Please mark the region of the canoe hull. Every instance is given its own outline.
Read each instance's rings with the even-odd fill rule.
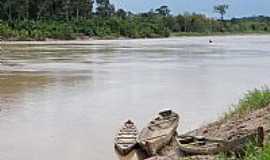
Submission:
[[[118,153],[118,154],[122,155],[126,155],[130,153],[130,152],[136,148],[137,144],[134,144],[127,147],[126,148],[121,145],[115,144],[115,149]]]
[[[128,120],[129,121],[125,122],[123,126],[119,131],[115,138],[115,144],[114,142],[115,150],[121,155],[126,155],[132,151],[138,144],[136,140],[138,135],[138,131],[135,125],[132,121]]]
[[[178,126],[179,116],[175,113],[171,111],[166,111],[166,114],[162,114],[165,112],[160,112],[158,116],[148,124],[148,126],[143,129],[139,135],[137,140],[140,146],[146,151],[148,155],[152,156],[156,155],[161,148],[169,143],[174,135],[176,134],[176,131]]]

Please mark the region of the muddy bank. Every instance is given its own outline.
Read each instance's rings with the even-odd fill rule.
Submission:
[[[264,143],[269,142],[270,136],[270,104],[268,107],[255,111],[243,116],[235,115],[226,119],[224,118],[212,123],[205,125],[200,128],[178,136],[191,136],[204,137],[207,139],[219,139],[227,141],[239,138],[240,134],[247,134],[252,131],[256,130],[259,126],[264,128]],[[176,149],[180,146],[173,140],[170,144],[164,147],[159,153],[162,156],[170,156],[174,154]],[[213,160],[218,157],[215,155],[198,155],[194,156],[182,157],[181,158],[174,156],[176,158],[170,158],[175,160],[179,159],[200,160]]]
[[[256,111],[255,111],[244,116],[235,115],[235,116],[226,119],[222,119],[218,121],[209,124],[193,131],[187,133],[185,134],[196,136],[212,137],[216,137],[224,139],[229,139],[237,133],[244,130],[248,131],[250,130],[254,130],[258,127],[260,126],[264,128],[265,132],[269,134],[270,130],[270,106],[267,107]]]

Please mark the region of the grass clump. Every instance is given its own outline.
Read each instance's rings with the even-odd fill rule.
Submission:
[[[228,112],[225,114],[225,118],[229,118],[236,115],[238,116],[242,116],[253,111],[266,107],[270,104],[270,91],[269,87],[265,86],[263,87],[260,88],[262,89],[257,89],[251,90],[246,93],[243,98],[240,99],[237,105],[233,105],[232,109]]]
[[[217,160],[270,160],[270,143],[267,144],[263,147],[265,148],[259,148],[255,145],[251,143],[252,144],[247,145],[247,146],[246,150],[242,156],[238,157],[234,155],[232,155],[228,156],[227,154],[223,153],[218,155],[216,159]]]
[[[243,159],[244,160],[270,160],[270,143],[269,143],[263,148],[258,148],[254,146],[256,145],[250,145],[248,146],[244,156]]]

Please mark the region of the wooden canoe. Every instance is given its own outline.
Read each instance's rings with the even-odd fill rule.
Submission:
[[[225,150],[226,142],[222,140],[210,140],[202,137],[198,137],[186,136],[188,137],[184,137],[178,138],[179,148],[180,152],[187,156],[198,155],[211,155],[219,153],[224,151]]]
[[[164,145],[168,144],[174,135],[176,134],[176,130],[178,126],[179,118],[178,114],[170,110],[166,110],[159,113],[157,117],[148,124],[140,133],[137,140],[139,144],[146,152],[149,156],[153,156],[157,154],[157,153]]]
[[[125,122],[121,129],[119,131],[115,138],[115,148],[117,152],[121,155],[126,155],[132,151],[135,147],[137,145],[137,141],[136,141],[138,133],[138,131],[134,123],[130,120],[126,121],[128,122]]]
[[[228,139],[225,140],[221,139],[211,139],[199,136],[198,137],[194,136],[181,136],[177,138],[178,143],[180,152],[184,153],[184,154],[189,156],[196,155],[213,155],[221,153],[229,153],[233,152],[237,154],[241,154],[245,149],[245,148],[249,143],[253,143],[257,145],[258,147],[262,147],[263,146],[264,136],[264,131],[262,127],[259,127],[255,130],[251,130],[243,132],[239,132]]]

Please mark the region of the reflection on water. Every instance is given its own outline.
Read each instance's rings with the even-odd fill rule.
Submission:
[[[7,109],[12,108],[13,105],[15,105],[21,101],[17,100],[23,97],[24,93],[30,92],[33,88],[45,87],[47,86],[45,85],[49,83],[49,79],[45,76],[41,75],[26,75],[19,73],[6,73],[2,72],[4,73],[0,73],[0,89],[1,87],[0,94],[0,105],[1,103],[0,109],[4,111]]]
[[[197,127],[205,122],[213,120],[227,110],[229,105],[237,100],[244,91],[266,84],[270,85],[270,55],[269,36],[237,36],[233,37],[211,37],[214,41],[213,45],[208,43],[209,37],[189,38],[177,38],[150,40],[95,41],[91,44],[49,45],[3,45],[4,51],[0,56],[0,159],[11,160],[56,160],[61,159],[70,160],[77,159],[84,160],[93,159],[97,160],[116,159],[113,148],[113,136],[122,122],[129,118],[133,119],[140,128],[157,112],[161,109],[169,107],[177,111],[181,116],[180,132]]]

